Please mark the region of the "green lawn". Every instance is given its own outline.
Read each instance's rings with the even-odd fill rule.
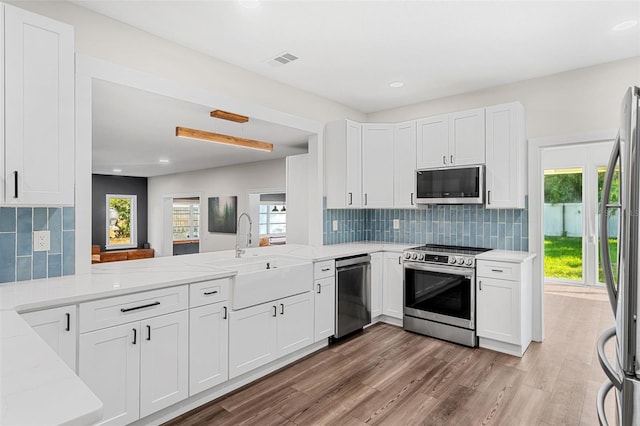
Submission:
[[[582,238],[578,237],[559,237],[545,236],[545,251],[544,264],[545,276],[551,278],[557,278],[571,280],[582,281]],[[615,263],[617,258],[616,249],[618,240],[613,238],[609,240],[610,253],[611,258],[614,263],[614,274],[617,278],[617,269]],[[600,283],[604,281],[602,270],[599,267],[599,277]]]

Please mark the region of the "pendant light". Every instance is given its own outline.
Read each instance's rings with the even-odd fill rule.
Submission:
[[[274,212],[278,212],[277,206],[274,205],[273,209],[270,211]]]

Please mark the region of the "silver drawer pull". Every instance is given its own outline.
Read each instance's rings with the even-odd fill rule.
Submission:
[[[156,306],[161,304],[159,303],[161,302],[158,301],[145,305],[129,308],[123,308],[119,309],[124,313],[132,311],[146,308]]]
[[[501,273],[505,271],[498,269],[491,269],[492,272],[497,272]]]
[[[214,294],[216,294],[219,292],[216,290],[211,291],[202,293],[206,296]]]

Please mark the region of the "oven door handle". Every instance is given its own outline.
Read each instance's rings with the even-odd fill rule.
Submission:
[[[432,272],[445,273],[449,274],[462,276],[472,278],[475,272],[474,268],[450,267],[437,265],[417,263],[409,262],[405,262],[404,265],[405,268],[423,271]]]

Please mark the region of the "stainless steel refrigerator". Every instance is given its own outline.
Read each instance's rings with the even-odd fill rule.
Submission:
[[[600,363],[608,378],[599,391],[597,401],[598,414],[601,424],[640,425],[640,329],[637,324],[638,308],[640,304],[640,293],[637,288],[640,269],[640,141],[638,117],[638,110],[640,95],[640,87],[632,87],[627,90],[622,103],[620,129],[613,148],[603,186],[600,213],[600,249],[606,286],[615,318],[615,325],[602,334],[598,342],[598,355]],[[607,228],[608,216],[614,212],[620,215],[617,245],[617,278],[612,263],[608,238],[610,234]],[[604,408],[605,396],[615,388],[616,400],[615,422],[612,413],[608,413],[611,418],[607,420]],[[615,337],[616,358],[610,361],[605,354],[605,343]],[[617,168],[619,175],[619,201],[610,198],[614,174]]]

